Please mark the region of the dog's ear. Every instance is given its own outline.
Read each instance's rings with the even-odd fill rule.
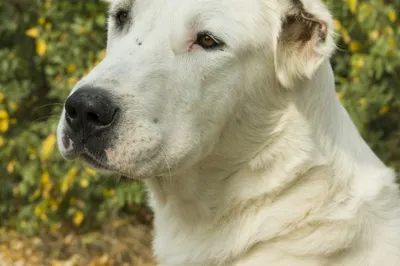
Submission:
[[[281,30],[276,44],[275,53],[275,68],[278,79],[282,86],[289,89],[293,88],[296,82],[305,78],[311,78],[323,61],[329,58],[333,52],[335,47],[333,39],[332,18],[326,6],[319,0],[285,0],[281,2],[286,2],[285,10],[283,13]]]

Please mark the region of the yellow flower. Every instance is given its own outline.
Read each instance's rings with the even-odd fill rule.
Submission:
[[[99,53],[99,58],[100,60],[104,59],[104,58],[106,54],[106,49],[102,49]]]
[[[397,15],[396,11],[392,9],[392,11],[391,9],[388,13],[388,17],[389,19],[393,24],[397,19]]]
[[[58,206],[59,208],[58,203],[58,202],[54,200],[50,200],[50,206],[52,211],[54,211],[58,210]]]
[[[366,102],[366,97],[365,99],[364,97],[359,100],[359,101],[361,105],[365,105],[367,101]]]
[[[34,212],[36,216],[40,216],[43,212],[43,208],[42,210],[41,206],[37,205],[36,207],[35,205]]]
[[[71,73],[75,72],[76,68],[76,65],[74,64],[69,64],[66,69],[66,72],[69,74],[73,74]]]
[[[33,160],[37,158],[37,153],[35,149],[31,147],[30,148],[29,147],[27,151],[28,153],[29,159],[32,160]]]
[[[53,152],[56,141],[56,137],[55,134],[51,134],[43,141],[42,146],[40,152],[40,159],[43,161],[47,160],[51,154]]]
[[[90,176],[94,176],[98,173],[94,170],[89,168],[85,168],[86,173]]]
[[[333,28],[337,31],[341,29],[341,22],[335,19],[333,22]]]
[[[34,28],[31,28],[25,31],[25,35],[32,38],[37,38],[39,35],[39,31],[36,27],[32,27]]]
[[[86,179],[81,179],[80,182],[80,186],[83,188],[87,188],[89,185],[89,181]]]
[[[18,109],[18,105],[15,101],[11,100],[8,102],[9,109],[10,108],[12,111],[16,111]]]
[[[379,111],[379,114],[382,115],[386,114],[388,111],[389,113],[390,107],[386,105],[385,105],[381,107]]]
[[[3,145],[4,147],[5,141],[5,140],[1,135],[0,138],[0,149]]]
[[[41,17],[38,18],[38,22],[40,25],[44,25],[46,22],[45,18]]]
[[[84,219],[84,215],[82,211],[78,211],[74,214],[73,219],[73,223],[77,226],[79,226],[81,224]]]
[[[358,3],[358,1],[356,0],[345,0],[345,1],[349,7],[352,12],[355,13]]]
[[[15,168],[15,163],[16,165],[15,161],[10,161],[7,166],[7,172],[9,173],[13,173]]]
[[[52,24],[49,22],[45,24],[45,28],[48,32],[49,31],[52,29]]]
[[[337,92],[337,96],[340,100],[343,99],[344,95],[344,93],[342,92]]]
[[[75,177],[76,177],[78,170],[78,169],[74,167],[70,169],[67,174],[65,178],[70,182],[72,182]]]
[[[43,213],[43,214],[40,215],[41,220],[43,221],[47,221],[48,219],[47,215]]]
[[[73,85],[79,80],[75,77],[71,77],[68,79],[68,83],[69,85]]]
[[[50,181],[50,177],[48,171],[46,171],[42,173],[41,178],[41,183],[44,185],[48,184]]]
[[[374,41],[376,41],[379,37],[379,31],[377,30],[373,30],[375,31],[371,31],[369,34],[370,39]]]
[[[54,186],[54,185],[51,181],[50,179],[49,183],[44,186],[43,189],[42,195],[43,199],[50,199],[50,193],[51,191]]]
[[[69,187],[67,183],[65,182],[63,182],[61,186],[61,191],[62,193],[66,193],[68,191]]]
[[[348,32],[344,30],[343,32],[342,30],[342,37],[345,43],[348,44],[351,40],[351,38]]]
[[[349,50],[354,53],[357,52],[359,52],[361,49],[361,43],[358,41],[351,41],[349,45]]]
[[[42,39],[41,39],[37,41],[36,45],[36,49],[37,53],[39,56],[43,56],[45,55],[47,50],[47,46],[46,42]]]
[[[111,197],[115,195],[115,189],[105,189],[103,192],[104,197]]]
[[[32,202],[34,201],[40,196],[41,192],[39,189],[36,189],[33,194],[29,197],[29,201]]]
[[[36,189],[32,195],[31,195],[29,200],[32,202],[33,201],[39,197],[41,193],[40,189]]]
[[[78,170],[77,168],[72,168],[72,170],[71,168],[65,177],[64,176],[63,182],[61,186],[61,191],[62,193],[66,193],[68,190],[70,185],[73,181],[77,174]]]
[[[0,104],[4,102],[5,97],[3,93],[0,92]]]
[[[0,132],[6,132],[8,130],[9,126],[9,117],[8,113],[4,110],[0,110]]]
[[[365,61],[364,59],[360,57],[361,58],[352,58],[351,61],[352,66],[356,68],[363,68],[365,65]]]

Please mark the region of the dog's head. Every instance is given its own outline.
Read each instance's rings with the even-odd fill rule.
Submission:
[[[227,127],[237,119],[238,108],[245,106],[247,118],[255,115],[249,105],[259,103],[260,97],[265,97],[264,105],[273,104],[278,91],[295,89],[296,83],[305,78],[311,78],[322,62],[330,56],[334,46],[331,34],[332,23],[330,13],[319,0],[153,0],[109,0],[109,21],[107,51],[105,59],[75,86],[65,104],[58,127],[58,144],[61,154],[66,158],[80,157],[98,169],[116,172],[135,178],[144,178],[165,174],[192,166],[208,156],[220,141],[221,135]]]

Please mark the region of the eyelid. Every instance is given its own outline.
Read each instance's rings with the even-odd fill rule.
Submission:
[[[212,33],[208,31],[199,31],[197,34],[197,39],[202,36],[207,35],[211,37],[216,43],[222,46],[223,45],[224,45],[226,44]]]
[[[112,17],[117,18],[120,13],[127,13],[125,14],[129,15],[129,11],[128,11],[124,9],[119,9],[117,10],[112,13]]]
[[[112,14],[112,18],[115,22],[117,27],[119,28],[123,28],[126,23],[130,18],[129,10],[123,9],[116,9]],[[124,16],[126,19],[126,21],[122,22],[120,22],[119,17],[122,13],[126,14],[126,16]]]

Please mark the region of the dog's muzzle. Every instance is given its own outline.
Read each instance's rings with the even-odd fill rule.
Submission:
[[[83,87],[76,90],[73,94],[69,96],[65,104],[65,119],[67,126],[64,131],[62,141],[63,147],[69,147],[70,142],[74,143],[71,153],[77,156],[81,156],[88,162],[94,166],[101,168],[106,160],[105,151],[109,146],[110,138],[115,124],[119,116],[119,109],[108,92],[101,88]]]

